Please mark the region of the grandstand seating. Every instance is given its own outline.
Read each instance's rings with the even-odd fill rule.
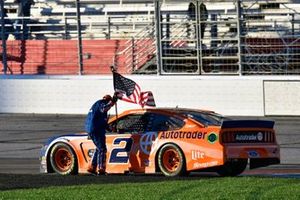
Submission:
[[[164,49],[166,73],[173,73],[176,65],[181,68],[178,72],[186,71],[194,73],[200,73],[196,69],[201,64],[202,69],[201,73],[237,73],[239,69],[239,64],[251,61],[250,67],[260,60],[259,55],[250,50],[256,49],[255,45],[263,45],[268,48],[273,45],[280,45],[281,49],[294,53],[291,66],[296,66],[298,62],[298,41],[292,40],[300,35],[299,15],[300,4],[291,0],[249,1],[242,1],[243,10],[243,28],[241,37],[237,35],[236,3],[228,0],[220,1],[207,0],[206,4],[209,15],[201,47],[201,63],[197,62],[197,42],[194,38],[196,33],[187,36],[187,31],[193,27],[192,22],[188,22],[186,14],[189,5],[188,1],[164,1],[161,8],[163,15],[164,31],[170,26],[171,35],[162,35],[162,44],[171,49]],[[81,17],[84,58],[84,74],[102,74],[109,73],[109,65],[117,63],[120,70],[126,73],[135,73],[129,70],[130,66],[134,70],[144,69],[143,65],[149,61],[153,62],[153,54],[155,53],[154,34],[147,34],[142,37],[138,36],[144,28],[154,24],[153,14],[154,10],[153,0],[143,0],[81,0]],[[52,1],[42,0],[37,0],[31,11],[31,23],[28,25],[31,31],[30,40],[22,41],[14,41],[11,35],[7,45],[8,51],[9,67],[12,74],[33,74],[37,73],[56,74],[78,74],[77,44],[76,40],[78,36],[75,0],[56,0]],[[10,10],[9,17],[13,19],[17,17],[16,13],[17,5],[11,0],[7,0],[4,5]],[[249,54],[243,61],[239,60],[239,39],[244,42],[241,53]],[[288,43],[282,42],[272,43],[270,39],[267,44],[259,44],[260,38],[273,38],[277,41],[289,41]],[[152,42],[135,42],[136,47],[130,47],[132,38],[142,41],[150,40]],[[172,13],[172,22],[167,22],[166,15]],[[121,55],[122,49],[129,49],[126,54]],[[143,46],[149,47],[148,51],[144,51]],[[139,60],[130,59],[127,57],[139,58]],[[56,44],[60,47],[55,49]],[[68,49],[68,54],[64,53]],[[142,51],[147,52],[142,55]],[[272,60],[274,55],[270,55]]]
[[[142,1],[136,0],[132,1],[110,0],[106,1],[88,0],[81,0],[81,20],[83,27],[83,38],[89,39],[106,38],[129,38],[153,20],[153,15],[154,9],[152,1]],[[74,0],[58,0],[54,1],[36,0],[31,12],[35,22],[29,26],[33,27],[32,32],[32,39],[48,38],[53,39],[63,37],[66,31],[65,29],[69,29],[67,39],[77,38],[76,31],[73,31],[76,26],[76,10]],[[300,4],[294,4],[289,0],[275,0],[266,2],[267,1],[260,1],[256,4],[252,3],[251,7],[247,8],[247,16],[261,15],[261,21],[251,23],[251,26],[255,27],[266,28],[274,26],[274,19],[277,21],[277,26],[279,26],[281,17],[277,14],[288,14],[296,10],[300,10]],[[218,2],[210,1],[206,3],[209,14],[217,14],[219,18],[223,18],[234,19],[236,14],[235,2],[229,1]],[[163,3],[162,10],[182,11],[186,11],[188,7],[189,2],[178,2],[174,3],[168,1]],[[16,13],[17,5],[13,3],[13,0],[7,0],[6,5],[11,11],[9,14],[10,17],[16,17]],[[263,6],[276,2],[280,7]],[[218,30],[221,32],[228,32],[230,27]],[[108,17],[111,23],[110,30],[108,30]],[[57,32],[51,34],[52,29]],[[273,22],[267,22],[271,18]],[[35,28],[39,25],[39,29]],[[245,4],[250,1],[245,1]],[[110,36],[107,35],[110,31]],[[279,3],[286,3],[284,4],[278,4]]]

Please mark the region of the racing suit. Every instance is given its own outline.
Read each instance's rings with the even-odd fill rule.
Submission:
[[[88,115],[86,119],[85,126],[86,131],[92,140],[96,147],[92,160],[92,167],[94,168],[98,167],[98,171],[100,169],[105,171],[106,157],[107,148],[106,147],[106,139],[105,135],[107,124],[108,119],[107,112],[114,104],[116,102],[112,101],[108,101],[103,99],[94,103],[89,111]]]

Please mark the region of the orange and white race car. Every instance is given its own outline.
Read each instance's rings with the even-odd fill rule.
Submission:
[[[276,140],[273,121],[257,120],[229,120],[220,115],[213,112],[194,109],[170,108],[157,108],[153,109],[138,109],[126,111],[109,119],[109,130],[106,135],[107,150],[106,173],[152,173],[161,172],[167,176],[185,175],[193,171],[197,171],[206,169],[215,171],[222,176],[235,176],[241,174],[247,166],[248,162],[251,169],[280,163],[280,150]],[[87,173],[88,164],[93,154],[95,146],[86,133],[73,134],[50,138],[42,148],[40,156],[41,163],[40,170],[45,173],[54,172],[65,175],[68,174]]]

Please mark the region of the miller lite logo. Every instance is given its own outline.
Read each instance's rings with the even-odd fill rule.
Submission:
[[[205,155],[205,153],[199,150],[192,150],[191,155],[192,153],[192,160],[194,160],[203,159]]]

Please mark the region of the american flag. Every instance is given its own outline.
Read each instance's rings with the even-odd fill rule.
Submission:
[[[142,106],[142,107],[147,106],[151,106],[156,107],[153,95],[151,91],[142,92],[140,86],[130,79],[124,77],[118,73],[114,72],[113,73],[114,88],[116,92],[120,92],[122,95],[121,100],[132,103],[138,104]]]

